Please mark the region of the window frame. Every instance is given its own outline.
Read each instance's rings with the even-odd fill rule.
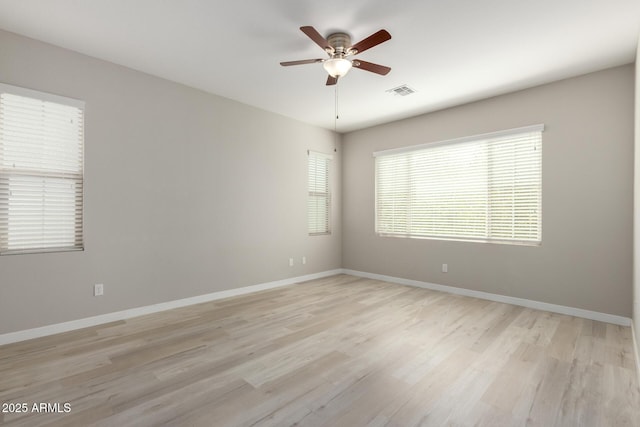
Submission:
[[[311,150],[307,150],[307,231],[309,236],[314,236],[331,235],[332,223],[331,213],[332,209],[332,194],[331,187],[332,165],[333,155]],[[326,169],[325,173],[326,179],[326,193],[324,192],[311,191],[311,161],[312,157],[326,160]],[[319,197],[324,197],[326,209],[325,208],[326,222],[326,229],[319,231],[312,230],[312,222],[319,223],[319,221],[312,221],[312,215],[311,206],[312,200]]]
[[[74,172],[63,171],[53,172],[45,167],[38,168],[36,167],[20,170],[16,173],[4,168],[0,164],[0,178],[5,177],[7,188],[7,195],[6,199],[0,192],[0,204],[5,203],[7,211],[11,203],[8,193],[11,177],[31,177],[36,181],[41,180],[41,193],[44,197],[46,193],[44,187],[68,182],[72,189],[66,196],[73,199],[73,214],[63,215],[62,218],[71,219],[73,223],[73,244],[58,246],[47,246],[45,238],[28,247],[10,248],[9,212],[0,213],[0,219],[6,218],[7,222],[6,229],[0,228],[0,256],[44,253],[85,251],[84,219],[85,213],[84,198],[85,142],[85,114],[86,110],[84,101],[40,91],[11,85],[0,82],[0,95],[7,94],[28,98],[42,102],[47,102],[77,109],[80,122],[77,126],[79,134],[77,138],[69,139],[79,151],[78,160],[78,170]],[[48,222],[43,214],[41,218],[43,223]],[[0,140],[0,151],[4,149]]]
[[[528,126],[481,134],[422,144],[379,151],[373,153],[375,174],[374,175],[374,217],[374,233],[381,237],[388,237],[467,242],[507,244],[515,245],[538,246],[542,245],[542,133],[544,129],[544,123]],[[520,135],[532,134],[539,133],[538,160],[539,172],[537,209],[537,224],[538,236],[537,240],[531,240],[500,238],[492,238],[490,234],[481,238],[470,236],[452,236],[411,234],[410,230],[406,233],[381,231],[379,209],[379,175],[378,158],[388,156],[425,150],[441,146],[469,143],[480,143],[484,141],[487,145],[484,150],[489,151],[489,141],[507,137],[516,138]],[[490,219],[492,215],[488,214],[483,218],[487,218],[486,229],[490,230],[493,226]],[[487,169],[487,177],[493,173],[491,169]],[[405,173],[410,174],[410,166]],[[411,213],[409,209],[406,213],[409,217]],[[488,201],[487,210],[490,206]]]

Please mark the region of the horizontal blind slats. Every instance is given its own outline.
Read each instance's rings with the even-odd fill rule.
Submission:
[[[541,131],[520,134],[503,135],[493,138],[436,145],[387,154],[381,153],[375,157],[376,171],[376,233],[409,237],[474,239],[488,241],[539,242],[541,238],[541,152],[542,146]]]
[[[308,157],[308,204],[307,208],[308,216],[308,232],[310,235],[319,234],[328,234],[330,231],[330,207],[331,197],[329,185],[329,167],[332,156],[310,151]]]
[[[41,98],[31,96],[38,96],[37,92],[1,85],[0,102],[0,253],[24,253],[42,251],[83,249],[83,205],[84,111],[76,100],[70,100],[67,106],[62,97],[53,97],[62,102],[51,102],[49,94],[41,94]],[[29,96],[21,95],[27,91]]]

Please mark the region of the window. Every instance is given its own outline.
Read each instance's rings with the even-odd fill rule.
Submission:
[[[331,200],[329,174],[330,163],[333,156],[330,155],[309,151],[308,156],[308,225],[309,235],[315,235],[330,234],[330,216]]]
[[[0,84],[0,254],[10,254],[83,249],[83,170],[84,102],[21,88]]]
[[[541,240],[541,159],[543,124],[512,130],[374,153],[376,172],[376,232],[380,235],[389,236],[532,244],[539,244]]]

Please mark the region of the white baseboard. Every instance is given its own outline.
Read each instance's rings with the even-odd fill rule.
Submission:
[[[632,320],[631,329],[633,344],[634,353],[636,365],[636,372],[638,379],[640,385],[640,360],[639,355],[640,349],[638,346],[638,341],[636,337],[636,333],[634,325],[634,323]]]
[[[296,277],[260,284],[233,289],[156,304],[76,320],[30,329],[0,335],[0,345],[8,344],[75,330],[144,315],[206,302],[242,295],[289,285],[310,280],[331,276],[342,273],[342,269],[338,269]]]
[[[417,287],[454,294],[521,306],[525,307],[583,318],[624,326],[631,326],[632,322],[630,318],[587,310],[542,302],[520,298],[461,288],[389,276],[346,269],[342,269],[342,273],[360,277],[369,278],[404,285]]]
[[[247,294],[339,274],[348,274],[354,276],[368,278],[449,293],[515,305],[589,319],[624,326],[633,326],[630,318],[576,308],[490,293],[443,285],[347,269],[336,269],[323,272],[233,289],[136,308],[30,329],[0,335],[0,345],[13,343],[75,330],[144,315],[220,299]],[[638,372],[640,376],[640,361],[638,357],[638,348],[634,331],[632,330]]]

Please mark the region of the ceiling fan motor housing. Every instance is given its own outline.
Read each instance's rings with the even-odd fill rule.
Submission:
[[[328,44],[333,48],[335,54],[343,56],[343,55],[352,54],[349,50],[351,46],[351,38],[348,34],[344,33],[335,33],[330,35],[327,39]],[[327,52],[330,54],[332,52]]]

